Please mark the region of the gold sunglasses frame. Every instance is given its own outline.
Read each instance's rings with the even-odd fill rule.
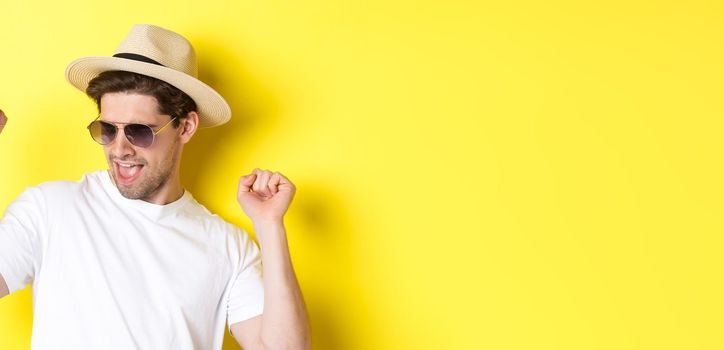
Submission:
[[[104,146],[112,144],[118,136],[119,130],[123,129],[124,136],[128,142],[132,145],[136,147],[146,148],[150,148],[154,144],[155,140],[155,136],[165,129],[172,122],[179,117],[174,117],[161,127],[157,130],[155,130],[150,126],[146,124],[140,123],[114,123],[100,120],[100,114],[93,121],[88,124],[87,128],[91,134],[92,139],[97,143]],[[142,125],[148,127],[152,132],[152,140],[149,145],[145,147],[133,144],[126,134],[124,128],[120,128],[115,124],[126,125]],[[100,142],[93,137],[93,134],[90,128],[96,121],[98,121],[109,124],[114,126],[116,130],[113,140],[105,144]]]

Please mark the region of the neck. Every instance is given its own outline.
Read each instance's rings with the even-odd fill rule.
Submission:
[[[171,203],[181,198],[185,191],[181,185],[179,168],[177,166],[167,180],[163,183],[152,193],[148,196],[139,199],[153,204],[164,205]],[[111,173],[112,170],[108,169],[108,174],[114,185],[117,186],[114,176]]]
[[[167,178],[167,180],[163,183],[152,193],[146,197],[141,199],[147,202],[159,205],[165,205],[174,202],[183,196],[184,190],[181,184],[180,175],[180,161],[183,147],[179,147],[174,149],[172,171]]]
[[[179,180],[178,174],[174,174],[166,183],[162,185],[159,189],[149,196],[141,199],[147,202],[159,205],[163,205],[171,203],[177,200],[183,196],[184,190],[180,183],[180,178]]]
[[[174,202],[183,196],[184,190],[181,184],[180,175],[180,163],[181,149],[178,149],[174,155],[174,166],[172,167],[172,171],[167,178],[167,180],[158,187],[156,191],[155,191],[147,197],[141,199],[147,202],[159,205],[163,205]]]

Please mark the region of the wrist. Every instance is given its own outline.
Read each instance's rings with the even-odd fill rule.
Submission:
[[[284,228],[283,218],[266,218],[262,219],[251,220],[254,227],[255,231],[273,231]]]
[[[282,220],[255,220],[253,223],[255,233],[261,249],[265,251],[271,247],[277,247],[281,244],[286,245],[286,233],[283,222]]]

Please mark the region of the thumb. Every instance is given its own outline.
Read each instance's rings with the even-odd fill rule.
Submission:
[[[249,192],[251,191],[251,187],[253,184],[256,178],[256,174],[251,174],[241,177],[241,178],[239,182],[239,193],[245,192]]]

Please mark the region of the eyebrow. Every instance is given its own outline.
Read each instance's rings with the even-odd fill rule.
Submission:
[[[137,124],[146,125],[154,129],[160,126],[162,124],[150,123],[143,123],[138,121],[126,122],[127,123],[107,120],[104,119],[99,115],[97,119],[108,123],[115,124],[125,125],[132,124]]]
[[[153,128],[158,126],[158,124],[152,123],[132,122],[119,122],[100,119],[100,120],[105,122],[107,123],[124,125],[135,124],[146,125]]]

